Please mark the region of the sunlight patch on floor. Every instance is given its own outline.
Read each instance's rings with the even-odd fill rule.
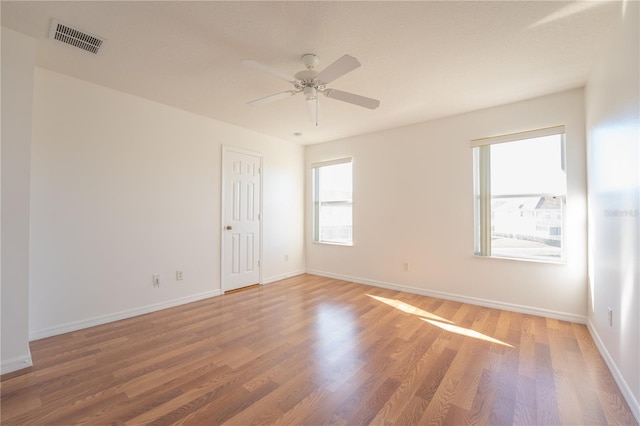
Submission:
[[[388,305],[403,312],[414,315],[419,316],[421,320],[438,327],[446,331],[489,342],[513,348],[513,346],[500,340],[491,337],[471,329],[455,325],[455,323],[451,321],[399,300],[386,298],[368,294],[366,295],[378,301]]]
[[[478,339],[512,348],[513,346],[500,340],[491,337],[471,329],[458,326],[452,324],[448,324],[422,318],[422,320],[430,324],[450,332]]]
[[[406,313],[416,315],[421,317],[428,318],[439,321],[449,323],[453,323],[446,319],[434,314],[430,313],[412,305],[403,302],[396,299],[390,299],[378,296],[368,295],[370,297],[378,301],[386,304]]]

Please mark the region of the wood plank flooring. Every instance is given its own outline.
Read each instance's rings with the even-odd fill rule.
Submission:
[[[480,307],[303,274],[280,282],[30,343],[34,365],[27,374],[4,376],[1,385],[1,420],[3,425],[48,424],[141,424],[240,425],[263,424],[312,425],[478,424],[507,425],[597,424],[636,425],[634,419],[584,325]]]

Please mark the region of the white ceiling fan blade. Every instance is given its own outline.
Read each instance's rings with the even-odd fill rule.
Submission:
[[[249,105],[256,106],[260,106],[264,104],[268,103],[287,98],[296,94],[296,91],[292,90],[271,95],[258,99],[248,102]]]
[[[331,82],[349,72],[357,68],[361,65],[359,61],[356,58],[349,55],[344,55],[328,66],[317,75],[316,79],[326,84]]]
[[[324,92],[327,97],[339,100],[367,108],[372,109],[376,109],[380,105],[380,101],[378,100],[362,96],[351,93],[333,89],[326,89]]]
[[[246,59],[241,61],[243,65],[260,70],[278,78],[282,79],[291,83],[295,82],[297,80],[291,76],[269,67],[265,65],[254,60]]]

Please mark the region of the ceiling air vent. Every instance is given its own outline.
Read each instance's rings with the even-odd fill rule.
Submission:
[[[50,31],[49,38],[57,40],[95,54],[97,54],[105,39],[80,30],[72,27],[57,20],[53,19]]]

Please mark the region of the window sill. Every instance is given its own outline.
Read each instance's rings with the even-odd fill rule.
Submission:
[[[342,246],[349,247],[353,246],[353,243],[344,243],[325,241],[313,241],[313,244],[325,245],[336,246]]]
[[[567,265],[567,260],[548,260],[527,258],[513,257],[497,256],[493,255],[491,256],[487,256],[476,254],[474,254],[474,257],[478,258],[491,259],[511,261],[517,261],[530,263],[534,263],[556,265],[561,265],[559,266]]]

